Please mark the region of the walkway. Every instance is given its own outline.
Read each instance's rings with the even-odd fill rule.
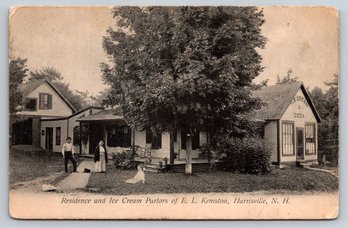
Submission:
[[[316,168],[310,167],[307,169],[318,171],[326,172],[338,178],[339,178],[338,168],[336,169],[332,169]]]
[[[85,168],[92,170],[93,170],[93,168],[94,162],[90,160],[85,160],[81,162],[81,163],[77,168],[77,172],[71,174],[58,183],[56,187],[60,190],[64,191],[69,190],[83,189],[87,186],[91,173],[85,173],[83,172]]]

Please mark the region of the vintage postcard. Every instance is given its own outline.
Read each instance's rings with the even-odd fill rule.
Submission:
[[[333,7],[286,7],[188,6],[174,7],[138,6],[126,7],[110,6],[52,7],[16,6],[9,9],[9,142],[9,210],[12,217],[18,219],[162,219],[170,220],[291,219],[336,219],[339,213],[338,131],[339,49],[339,12]]]

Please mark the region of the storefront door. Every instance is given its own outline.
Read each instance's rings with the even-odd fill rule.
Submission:
[[[296,128],[296,150],[297,160],[303,160],[304,158],[304,129],[302,128]]]

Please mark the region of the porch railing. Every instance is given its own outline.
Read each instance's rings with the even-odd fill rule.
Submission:
[[[134,154],[135,156],[139,156],[141,158],[151,158],[152,155],[151,150],[150,148],[145,148],[138,146],[134,146],[134,148],[131,148],[133,150],[134,149]]]

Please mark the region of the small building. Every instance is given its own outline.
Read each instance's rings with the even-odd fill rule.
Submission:
[[[281,166],[291,163],[318,163],[318,125],[321,121],[320,117],[309,94],[304,86],[301,82],[294,82],[265,87],[253,93],[253,97],[259,97],[264,104],[260,110],[256,111],[256,118],[261,119],[265,121],[264,128],[264,137],[271,146],[272,150],[271,163]]]

